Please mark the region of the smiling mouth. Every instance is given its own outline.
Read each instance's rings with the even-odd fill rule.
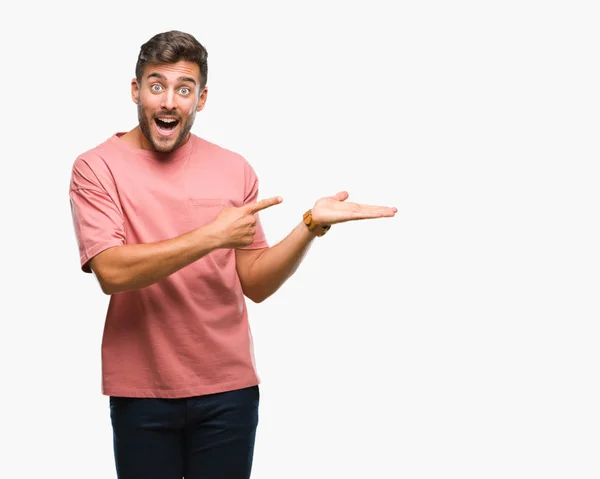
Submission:
[[[176,128],[179,123],[178,119],[170,117],[159,117],[154,119],[155,124],[158,132],[160,136],[167,137],[173,134]]]

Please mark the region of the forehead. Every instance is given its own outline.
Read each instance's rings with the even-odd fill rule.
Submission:
[[[163,77],[168,81],[177,82],[183,77],[192,78],[199,84],[200,82],[200,74],[199,67],[196,63],[187,61],[180,61],[176,63],[167,63],[153,64],[153,63],[145,65],[142,77],[142,80],[146,80],[151,75],[159,75]]]

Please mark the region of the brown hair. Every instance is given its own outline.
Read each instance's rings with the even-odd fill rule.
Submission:
[[[196,63],[199,67],[200,73],[200,88],[202,89],[206,86],[208,71],[207,59],[208,53],[204,46],[199,43],[193,35],[179,31],[174,30],[157,34],[141,46],[136,66],[135,72],[137,80],[141,83],[142,75],[144,68],[146,64],[154,64],[175,63],[179,61],[188,61]]]

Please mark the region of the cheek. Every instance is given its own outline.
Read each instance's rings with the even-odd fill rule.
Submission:
[[[152,113],[149,108],[147,104],[142,102],[143,103],[140,103],[142,113],[149,121],[152,116]]]
[[[144,112],[148,112],[153,111],[157,109],[160,109],[160,104],[157,108],[156,102],[157,103],[155,98],[151,96],[145,95],[140,95],[138,100]]]

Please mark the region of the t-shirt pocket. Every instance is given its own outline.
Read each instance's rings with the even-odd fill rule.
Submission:
[[[223,198],[202,198],[190,197],[188,200],[188,231],[204,226],[215,220],[223,208],[234,206],[231,200]],[[192,264],[192,269],[202,270],[215,268],[219,270],[224,270],[234,258],[234,250],[224,248],[214,250],[199,260]]]
[[[230,200],[221,198],[194,198],[190,197],[188,200],[188,222],[189,230],[192,230],[214,221],[223,208],[232,206],[233,204]]]

